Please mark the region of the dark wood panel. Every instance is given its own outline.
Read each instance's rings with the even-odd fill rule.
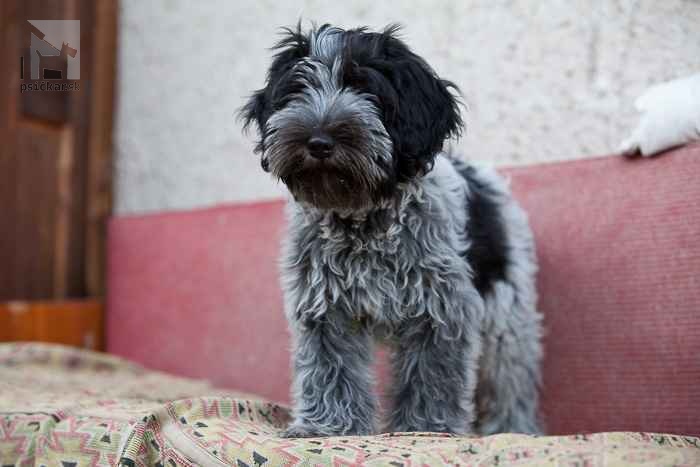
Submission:
[[[37,297],[52,297],[54,292],[54,278],[52,265],[55,259],[56,194],[58,150],[64,128],[41,126],[20,126],[15,131],[10,165],[14,167],[14,191],[13,204],[4,205],[5,201],[1,200],[3,212],[8,212],[8,216],[12,223],[12,228],[5,231],[3,250],[7,248],[12,256],[12,269],[2,268],[1,274],[13,282],[13,297],[2,298]]]
[[[32,0],[5,0],[0,3],[0,34],[7,52],[0,59],[0,152],[0,211],[2,215],[0,233],[0,300],[63,298],[103,294],[104,285],[104,226],[111,207],[111,138],[116,37],[117,2],[113,0],[66,0],[62,1]],[[20,93],[20,56],[26,41],[28,19],[80,19],[80,91],[41,91]]]

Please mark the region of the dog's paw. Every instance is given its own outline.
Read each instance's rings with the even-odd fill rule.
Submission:
[[[294,422],[285,430],[278,435],[283,438],[308,438],[317,437],[340,436],[368,436],[373,435],[376,431],[373,426],[358,426],[349,421],[345,424],[339,424],[329,423],[325,425],[321,425],[317,426],[312,424]]]
[[[327,436],[329,435],[319,432],[321,431],[310,427],[292,425],[278,435],[282,438],[307,438]]]
[[[465,435],[474,433],[471,425],[466,423],[460,419],[453,420],[451,424],[439,423],[433,423],[428,420],[420,420],[423,422],[417,424],[415,418],[411,421],[392,420],[385,428],[385,432],[401,432],[405,433],[420,432],[430,432],[457,435]]]

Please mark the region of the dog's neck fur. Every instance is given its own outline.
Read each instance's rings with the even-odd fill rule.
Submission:
[[[379,219],[384,219],[391,222],[397,222],[403,215],[411,202],[422,202],[424,192],[422,184],[424,178],[422,177],[397,185],[392,196],[381,200],[374,204],[361,208],[334,208],[326,209],[317,207],[312,204],[303,202],[296,202],[302,209],[305,215],[312,219],[319,221],[333,222],[335,220],[342,222],[345,226],[349,224],[358,226],[370,223],[377,226],[386,224],[386,222],[375,222]]]

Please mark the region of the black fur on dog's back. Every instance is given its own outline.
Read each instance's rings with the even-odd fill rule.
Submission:
[[[467,229],[471,244],[467,254],[467,259],[472,268],[474,275],[473,279],[475,286],[482,296],[489,291],[495,281],[504,279],[508,260],[508,245],[506,232],[498,201],[500,194],[492,187],[478,177],[477,170],[472,166],[459,162],[455,166],[459,174],[463,176],[468,183],[469,202],[467,206],[468,214]]]

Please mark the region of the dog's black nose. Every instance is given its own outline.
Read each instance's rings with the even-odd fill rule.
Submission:
[[[317,159],[324,159],[331,156],[334,145],[334,140],[328,133],[313,133],[307,143],[307,147],[310,155]]]

